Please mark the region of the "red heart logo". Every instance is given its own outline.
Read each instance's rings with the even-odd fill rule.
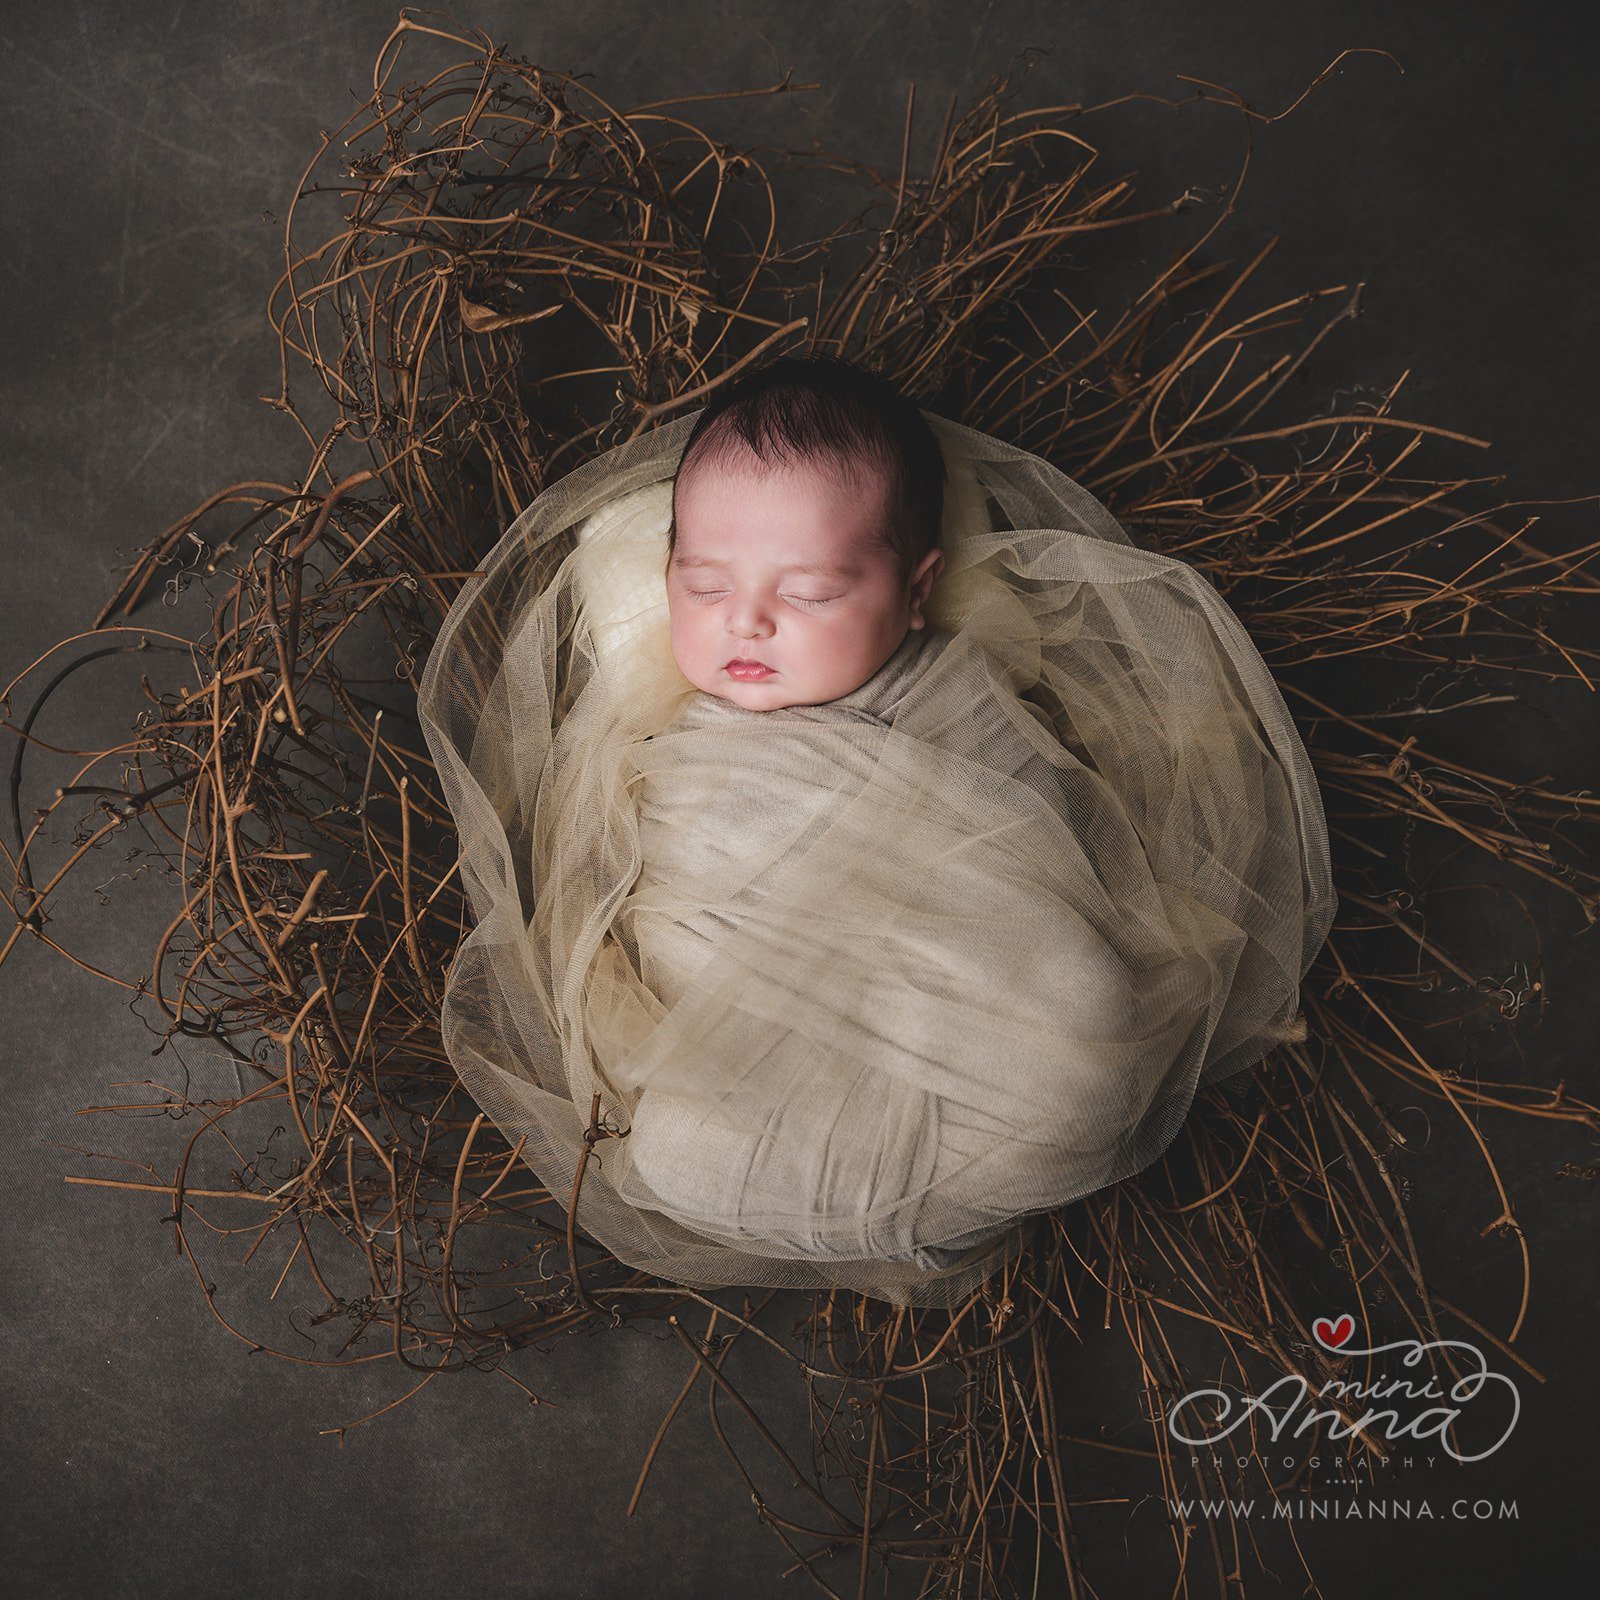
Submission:
[[[1340,1348],[1352,1337],[1355,1327],[1353,1318],[1348,1312],[1340,1316],[1336,1322],[1326,1317],[1319,1317],[1313,1322],[1312,1331],[1317,1340],[1325,1346],[1331,1348]]]

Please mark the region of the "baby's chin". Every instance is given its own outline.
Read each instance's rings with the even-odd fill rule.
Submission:
[[[794,704],[812,703],[784,682],[780,674],[760,682],[742,682],[730,679],[715,681],[702,691],[747,709],[763,711],[781,709]]]

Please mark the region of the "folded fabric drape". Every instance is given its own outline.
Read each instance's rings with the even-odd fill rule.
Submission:
[[[836,1284],[906,1305],[953,1304],[1019,1247],[1030,1219],[1139,1171],[1168,1147],[1201,1084],[1251,1065],[1278,1041],[1303,1035],[1298,989],[1335,913],[1325,821],[1311,765],[1275,685],[1239,621],[1197,568],[1136,547],[1101,504],[1046,461],[928,413],[946,459],[945,563],[926,615],[870,680],[837,701],[758,712],[694,689],[671,659],[663,569],[672,479],[693,414],[608,452],[544,491],[507,532],[447,614],[421,683],[421,719],[460,838],[462,876],[476,921],[448,974],[444,1042],[465,1086],[563,1205],[570,1195],[595,1092],[610,1129],[584,1172],[577,1222],[621,1261],[695,1286]]]

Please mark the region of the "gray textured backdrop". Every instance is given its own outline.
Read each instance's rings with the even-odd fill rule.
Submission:
[[[675,1428],[636,1518],[621,1517],[643,1450],[686,1370],[677,1343],[637,1331],[564,1343],[518,1368],[557,1408],[526,1409],[503,1378],[440,1379],[378,1423],[333,1436],[403,1388],[390,1362],[339,1372],[253,1357],[213,1319],[152,1198],[65,1183],[91,1166],[82,1146],[169,1170],[177,1129],[149,1118],[74,1119],[78,1107],[139,1099],[138,1080],[177,1072],[128,997],[29,943],[0,973],[9,1102],[5,1326],[7,1592],[22,1595],[524,1594],[710,1596],[770,1593],[783,1558],[709,1434],[701,1402]],[[1539,498],[1595,492],[1595,31],[1592,8],[1249,3],[981,4],[594,4],[462,6],[458,15],[543,64],[585,72],[617,104],[775,80],[786,68],[824,90],[762,111],[764,133],[896,161],[907,83],[918,84],[919,149],[930,147],[950,93],[972,94],[1026,45],[1051,47],[1024,91],[1029,104],[1187,91],[1178,72],[1227,83],[1267,110],[1283,106],[1343,47],[1381,45],[1401,61],[1356,57],[1287,122],[1261,132],[1241,211],[1219,248],[1237,259],[1282,233],[1264,282],[1290,291],[1365,279],[1365,314],[1318,363],[1319,383],[1384,382],[1411,368],[1399,411],[1496,441],[1460,470],[1507,472],[1505,492]],[[3,677],[96,612],[119,561],[223,483],[301,469],[296,438],[256,397],[277,387],[275,341],[264,320],[286,202],[321,129],[343,121],[395,12],[381,4],[13,4],[0,11],[5,117]],[[1592,1548],[1591,1369],[1595,1194],[1554,1169],[1584,1149],[1498,1123],[1536,1270],[1522,1346],[1550,1381],[1524,1384],[1524,1422],[1499,1457],[1463,1474],[1418,1469],[1401,1492],[1517,1498],[1518,1521],[1305,1529],[1326,1592],[1494,1594],[1541,1578],[1553,1593]],[[1475,1238],[1495,1207],[1480,1176],[1429,1169],[1421,1205],[1445,1289],[1507,1329],[1517,1309],[1514,1246]],[[1103,160],[1157,200],[1194,171],[1229,176],[1238,125],[1218,112],[1146,110]],[[1571,918],[1543,928],[1560,982],[1544,1026],[1522,1042],[1542,1073],[1593,1093],[1595,940],[1576,940]],[[1529,773],[1596,787],[1594,701],[1530,687],[1495,752]],[[138,972],[170,908],[135,882],[70,893],[58,914],[69,947],[121,974]],[[1168,1541],[1157,1507],[1088,1524],[1103,1595],[1153,1595]],[[88,670],[40,732],[88,746],[117,738],[133,708],[120,675]],[[1063,1377],[1092,1391],[1099,1355],[1091,1339]],[[192,1049],[181,1058],[201,1089],[216,1064]],[[1295,1570],[1249,1590],[1299,1594]],[[252,1309],[224,1283],[218,1309]]]

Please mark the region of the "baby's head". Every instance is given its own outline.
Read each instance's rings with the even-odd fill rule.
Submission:
[[[939,547],[945,466],[937,439],[920,411],[888,382],[840,359],[786,357],[755,369],[716,391],[689,437],[675,477],[666,571],[673,654],[681,671],[697,688],[753,710],[832,701],[862,685],[913,630],[925,626],[923,606],[944,561]]]

